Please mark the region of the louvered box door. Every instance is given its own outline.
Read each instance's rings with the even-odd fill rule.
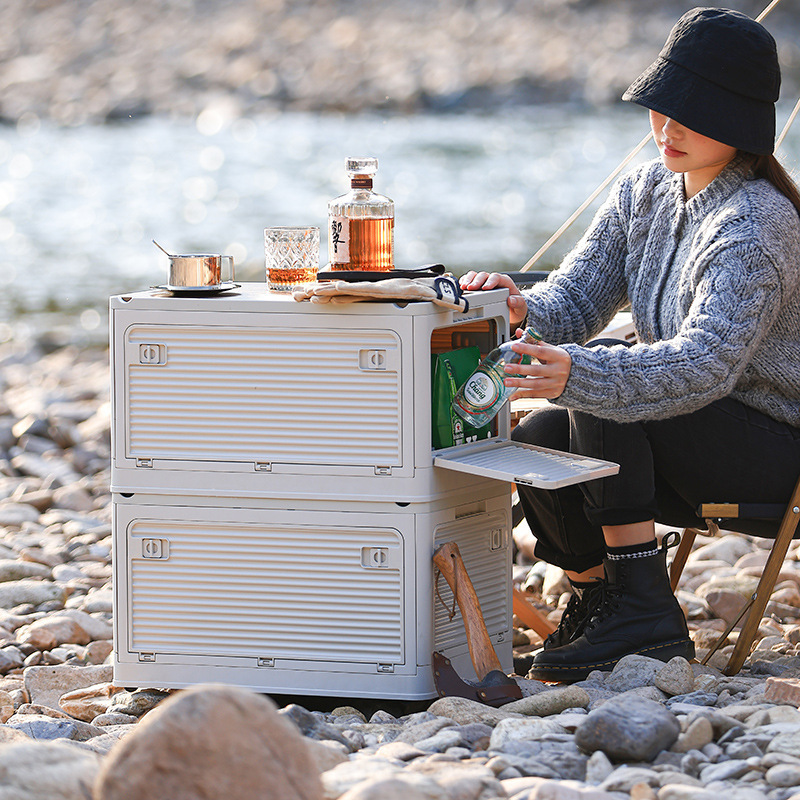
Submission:
[[[299,328],[296,320],[234,313],[191,324],[192,314],[181,314],[175,324],[141,321],[126,327],[121,343],[121,359],[116,375],[125,424],[115,440],[117,462],[147,467],[202,467],[206,470],[286,471],[303,464],[344,474],[379,468],[401,472],[406,459],[403,449],[403,344],[397,331],[318,324],[311,328]]]
[[[329,673],[414,673],[414,596],[405,588],[405,576],[414,562],[414,514],[379,514],[183,506],[162,503],[138,504],[135,499],[115,503],[116,632],[119,663],[115,669],[116,680],[140,679],[137,667],[145,666],[148,685],[153,685],[152,670],[178,669],[164,685],[175,685],[176,676],[191,675],[193,667],[218,673],[215,679],[239,684],[243,672],[252,673],[246,683],[300,691],[304,681],[293,676],[322,671]]]

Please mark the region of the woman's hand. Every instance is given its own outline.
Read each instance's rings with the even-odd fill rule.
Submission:
[[[507,386],[517,388],[514,397],[530,397],[554,399],[560,396],[563,392],[569,377],[571,368],[571,358],[568,352],[560,347],[542,343],[533,344],[531,343],[515,342],[511,348],[516,352],[528,355],[537,360],[528,365],[518,363],[505,365],[506,378],[503,383]]]
[[[458,280],[462,290],[466,291],[489,290],[499,288],[505,288],[509,290],[508,304],[510,321],[512,328],[522,322],[527,314],[527,305],[519,289],[509,276],[501,273],[493,273],[469,271]]]

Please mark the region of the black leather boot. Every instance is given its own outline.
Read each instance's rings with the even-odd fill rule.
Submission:
[[[562,646],[581,635],[585,626],[591,617],[602,595],[601,585],[606,583],[605,579],[598,578],[590,583],[572,583],[573,593],[563,613],[556,630],[544,640],[543,649],[551,649]]]
[[[589,621],[596,606],[602,596],[600,586],[606,584],[605,578],[598,578],[590,582],[580,583],[570,581],[573,593],[555,631],[546,637],[541,649],[549,649],[562,646],[581,634],[585,625]],[[514,656],[514,672],[518,675],[525,677],[532,666],[537,652]]]
[[[604,564],[608,583],[600,585],[596,608],[580,635],[560,647],[544,649],[536,654],[528,677],[545,681],[569,682],[583,680],[594,670],[611,670],[622,657],[632,654],[639,654],[666,661],[676,656],[692,659],[695,653],[683,613],[671,589],[666,568],[666,552],[680,537],[672,533],[665,536],[661,548],[652,554],[627,556],[618,559],[608,558]]]

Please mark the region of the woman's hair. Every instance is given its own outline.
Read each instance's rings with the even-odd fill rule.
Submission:
[[[800,217],[800,191],[795,183],[773,154],[763,155],[758,155],[750,153],[741,154],[750,161],[750,167],[754,177],[766,179],[777,189],[790,200]]]

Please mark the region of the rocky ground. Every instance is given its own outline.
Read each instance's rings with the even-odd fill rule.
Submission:
[[[378,3],[371,0],[143,0],[128,4],[119,0],[4,0],[0,42],[0,119],[21,120],[34,116],[67,125],[113,120],[152,113],[192,116],[209,109],[236,116],[286,108],[321,111],[457,109],[568,101],[600,103],[616,100],[639,71],[653,60],[672,25],[692,4],[670,0],[398,0]],[[797,98],[800,58],[797,15],[789,12],[790,0],[784,0],[765,21],[780,43],[786,99]],[[766,0],[731,0],[723,5],[757,16],[767,4]]]
[[[800,555],[793,544],[762,623],[756,647],[740,674],[726,678],[719,670],[730,644],[705,667],[678,659],[666,664],[639,656],[626,657],[611,673],[596,672],[579,684],[559,687],[521,678],[524,698],[497,710],[460,698],[444,698],[412,708],[374,701],[319,710],[311,698],[279,705],[255,693],[211,685],[173,694],[150,686],[128,691],[112,685],[112,594],[107,351],[20,340],[0,347],[0,799],[13,800],[133,800],[158,797],[299,800],[624,800],[690,800],[725,796],[731,800],[800,799]],[[686,568],[679,593],[700,655],[751,591],[768,553],[760,542],[732,534],[713,540],[698,540]],[[523,563],[531,541],[523,526],[515,533],[521,552],[515,574],[535,605],[556,621],[567,600],[563,574],[540,563]],[[537,646],[538,636],[520,627],[514,639],[518,656]]]

